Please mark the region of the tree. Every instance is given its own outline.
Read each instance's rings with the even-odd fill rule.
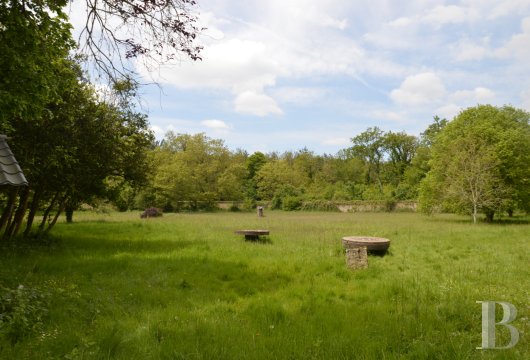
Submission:
[[[383,160],[384,152],[383,131],[376,127],[368,128],[367,130],[351,139],[353,146],[348,151],[352,157],[357,157],[363,160],[367,164],[368,168],[367,177],[369,181],[377,184],[381,193],[383,192],[383,185],[381,177],[381,165]]]
[[[47,105],[60,101],[60,91],[58,79],[69,53],[73,48],[75,44],[70,34],[71,27],[61,9],[67,1],[50,1],[48,5],[43,1],[15,1],[0,0],[0,68],[2,72],[0,79],[0,133],[7,134],[12,133],[11,122],[16,121],[29,121],[41,116]]]
[[[230,164],[230,154],[223,141],[209,138],[203,133],[192,135],[168,132],[162,145],[154,151],[155,163],[154,170],[155,174],[152,185],[159,199],[163,201],[160,205],[179,210],[184,202],[188,202],[193,210],[203,207],[212,207],[212,202],[220,199],[219,186],[220,175],[226,171]],[[226,181],[228,173],[222,178],[222,186],[227,189]]]
[[[260,199],[265,199],[269,200],[273,198],[278,190],[284,186],[289,185],[295,188],[300,188],[302,185],[307,183],[307,179],[289,165],[286,160],[280,159],[282,160],[273,161],[266,163],[259,171],[256,176],[258,195]]]
[[[434,116],[433,121],[421,135],[421,144],[427,147],[431,147],[436,141],[437,137],[443,129],[448,124],[448,120],[444,119],[440,119],[439,116]]]
[[[29,210],[24,234],[29,236],[37,211],[42,209],[43,217],[37,232],[47,232],[53,227],[61,213],[68,207],[72,212],[80,202],[87,202],[96,196],[106,196],[105,180],[110,177],[118,177],[128,181],[139,182],[143,181],[146,166],[144,153],[152,140],[145,115],[136,113],[125,100],[115,104],[104,103],[98,98],[93,87],[83,79],[79,65],[75,61],[65,60],[61,62],[63,66],[57,77],[59,100],[48,104],[40,117],[32,119],[23,118],[10,122],[11,134],[14,140],[14,148],[30,184],[23,192],[18,204],[17,212],[3,234],[8,238],[17,234],[21,228],[27,210]]]
[[[480,105],[463,111],[438,134],[432,150],[431,168],[427,176],[422,182],[420,189],[420,205],[423,210],[429,212],[437,206],[454,211],[471,213],[475,222],[479,212],[485,213],[488,221],[493,220],[494,213],[506,210],[510,211],[515,207],[528,211],[530,196],[530,113],[507,106],[500,108],[489,105]]]
[[[200,54],[202,46],[195,44],[196,38],[202,29],[196,25],[197,19],[193,12],[197,2],[193,0],[85,0],[88,11],[85,25],[79,39],[82,51],[91,58],[96,68],[113,81],[120,78],[130,78],[134,71],[127,65],[127,60],[139,58],[148,66],[178,59],[181,54],[193,60],[200,60]]]
[[[429,163],[431,156],[431,148],[435,143],[438,135],[448,122],[446,119],[441,119],[437,116],[435,116],[433,121],[421,135],[414,154],[409,166],[407,166],[403,174],[403,180],[396,190],[398,197],[409,199],[417,199],[419,194],[419,184],[426,176],[430,168]]]
[[[413,136],[403,132],[395,133],[390,131],[390,132],[385,133],[382,139],[383,147],[388,156],[388,160],[391,166],[391,182],[397,185],[402,181],[405,170],[409,167],[418,147],[418,140]]]
[[[257,187],[257,182],[256,175],[259,171],[267,162],[267,158],[262,152],[256,152],[249,156],[246,161],[247,173],[247,197],[253,201],[260,200],[258,196]]]

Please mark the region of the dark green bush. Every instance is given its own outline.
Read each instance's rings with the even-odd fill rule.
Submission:
[[[0,288],[0,336],[5,337],[13,344],[17,343],[21,339],[35,332],[42,327],[44,318],[48,312],[49,294],[38,289],[20,285],[15,289]]]
[[[276,191],[272,200],[272,209],[285,209],[284,202],[287,197],[295,197],[300,198],[302,194],[302,191],[289,184],[287,184],[282,186]],[[288,207],[294,206],[296,204],[290,204]],[[301,199],[300,203],[298,207],[302,206],[301,205]],[[292,201],[294,200],[289,200]]]
[[[300,197],[296,196],[292,196],[288,195],[283,198],[282,204],[282,208],[283,210],[288,211],[300,210],[302,205],[302,200]]]

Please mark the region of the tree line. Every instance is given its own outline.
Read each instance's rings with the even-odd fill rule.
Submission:
[[[118,194],[117,203],[123,210],[153,206],[170,211],[212,209],[217,201],[241,201],[250,209],[261,201],[269,201],[275,209],[296,210],[305,207],[325,210],[329,201],[373,200],[385,202],[390,209],[399,200],[419,200],[420,210],[429,213],[444,211],[471,214],[476,222],[478,213],[483,213],[490,222],[495,214],[506,213],[511,216],[517,210],[528,212],[530,208],[530,116],[528,112],[510,106],[496,107],[489,105],[481,105],[463,110],[452,122],[436,117],[419,137],[400,132],[384,131],[374,126],[351,139],[351,146],[341,150],[335,155],[318,155],[306,148],[292,152],[264,154],[260,152],[249,154],[243,150],[230,151],[221,140],[208,138],[205,134],[176,134],[169,131],[164,139],[148,152],[149,165],[148,185],[133,192],[130,188]]]

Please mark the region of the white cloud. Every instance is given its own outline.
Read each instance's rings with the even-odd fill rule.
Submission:
[[[441,79],[435,74],[431,72],[427,72],[407,77],[401,84],[399,88],[391,91],[390,96],[393,101],[401,105],[412,106],[416,106],[425,105],[439,101],[444,97],[446,92],[445,87]]]
[[[205,48],[202,54],[204,60],[196,62],[186,62],[176,65],[166,65],[161,68],[161,80],[181,88],[211,88],[238,92],[246,90],[261,90],[267,86],[274,85],[277,75],[280,71],[267,55],[266,45],[261,42],[236,39],[233,39],[212,44]]]
[[[445,24],[454,23],[462,23],[468,21],[472,21],[478,18],[478,11],[471,8],[467,8],[455,5],[451,5],[445,6],[439,5],[429,10],[421,19],[422,22],[433,25],[438,27]]]
[[[323,121],[317,118],[321,110],[327,126],[343,121],[354,123],[360,130],[376,125],[386,129],[419,130],[433,114],[452,119],[463,108],[481,103],[521,103],[530,108],[530,91],[524,82],[530,51],[530,19],[522,20],[529,8],[530,0],[463,0],[459,1],[415,0],[400,2],[385,0],[360,0],[353,2],[338,0],[317,1],[297,0],[273,0],[238,3],[234,0],[201,3],[201,16],[211,32],[206,36],[202,62],[180,64],[176,67],[163,69],[162,74],[167,82],[180,89],[201,89],[205,94],[200,103],[210,106],[200,119],[218,116],[226,121],[225,126],[236,125],[237,131],[244,131],[248,117],[230,117],[226,110],[254,116],[276,116],[285,113],[281,122],[261,123],[257,136],[277,131],[274,135],[277,145],[283,140],[289,146],[297,141],[312,144],[340,144],[351,133],[325,130],[297,137],[287,123],[303,130]],[[194,129],[220,131],[227,129],[221,124],[210,127],[196,120]],[[235,130],[225,132],[236,143],[242,139]],[[193,107],[194,97],[203,95],[194,91],[184,98]],[[192,115],[177,115],[197,118],[197,111],[194,107]],[[183,102],[178,104],[179,111],[189,106]],[[220,106],[222,114],[214,115]],[[290,137],[277,135],[286,132]],[[298,108],[307,107],[308,113]],[[521,31],[516,28],[521,21]]]
[[[230,126],[223,121],[221,120],[213,119],[209,119],[211,120],[207,120],[201,121],[201,125],[202,125],[208,128],[216,130],[226,130],[230,129]]]
[[[154,125],[151,125],[150,128],[153,132],[156,139],[159,139],[163,138],[166,132],[162,127]]]
[[[346,29],[348,25],[348,21],[345,19],[335,19],[329,16],[320,16],[321,22],[319,23],[323,26],[325,26],[335,28],[341,30],[342,30]]]
[[[496,19],[513,14],[521,14],[530,9],[530,2],[527,0],[505,0],[501,1],[495,0],[462,0],[463,4],[469,7],[480,11],[480,14],[483,19],[493,20]]]
[[[530,17],[525,17],[521,22],[521,33],[513,35],[509,41],[501,48],[497,50],[496,54],[502,58],[517,58],[522,60],[526,62],[530,59]]]
[[[450,48],[454,58],[458,61],[478,61],[483,59],[490,54],[490,50],[488,49],[489,37],[484,37],[481,41],[481,43],[478,43],[466,38],[460,40]]]
[[[440,118],[444,118],[450,120],[456,116],[462,109],[461,107],[455,104],[451,103],[440,107],[435,110],[433,115],[436,115],[440,117]]]
[[[327,89],[312,87],[282,87],[275,89],[272,93],[275,99],[276,99],[280,102],[297,104],[298,105],[305,105],[310,104],[318,100],[323,98],[328,93]]]
[[[462,103],[471,105],[473,104],[482,103],[482,104],[490,102],[494,100],[496,95],[495,92],[490,89],[483,87],[477,87],[472,90],[460,90],[453,93],[450,97],[452,100],[458,103]]]
[[[408,116],[404,113],[390,110],[373,110],[368,113],[368,116],[375,119],[388,121],[401,124],[405,124],[409,122],[410,122],[411,119],[407,117]]]
[[[413,24],[416,21],[412,18],[408,17],[401,17],[399,18],[394,20],[388,23],[389,26],[396,27],[405,27]]]
[[[283,113],[282,111],[276,103],[274,99],[262,93],[258,93],[250,91],[246,91],[239,94],[234,101],[235,111],[239,113],[260,116],[265,116],[270,114],[275,115],[279,115]]]

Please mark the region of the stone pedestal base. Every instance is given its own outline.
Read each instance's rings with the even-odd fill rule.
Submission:
[[[346,264],[348,268],[354,270],[359,269],[363,269],[368,268],[368,264],[367,249],[365,246],[346,248]]]

